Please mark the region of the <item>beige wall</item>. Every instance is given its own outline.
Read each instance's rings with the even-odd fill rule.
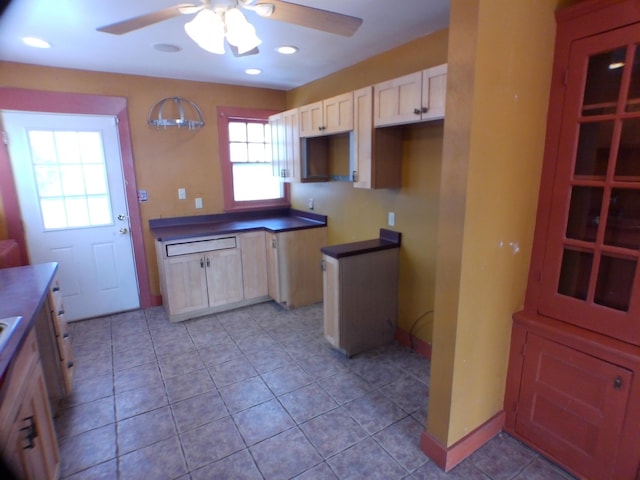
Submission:
[[[152,218],[218,213],[222,212],[223,204],[218,152],[216,106],[227,106],[281,110],[285,107],[285,92],[281,91],[197,82],[43,67],[12,63],[0,62],[0,85],[41,90],[118,96],[127,98],[137,184],[138,188],[148,190],[149,200],[140,205],[152,294],[160,294],[154,246],[148,227],[148,220]],[[177,129],[157,130],[146,125],[149,109],[158,100],[168,96],[182,96],[194,102],[201,108],[206,124],[202,129],[195,131]],[[186,188],[188,200],[178,201],[177,190],[180,186]],[[203,199],[204,209],[195,209],[194,200],[197,196]],[[0,235],[4,224],[4,214],[0,212]]]
[[[440,188],[440,169],[442,152],[443,122],[437,121],[405,127],[402,162],[402,185],[400,189],[378,190],[364,190],[355,188],[348,182],[334,182],[310,184],[293,184],[292,189],[293,207],[306,210],[308,198],[314,198],[315,211],[328,216],[328,242],[334,244],[376,238],[381,227],[394,229],[402,233],[400,269],[398,325],[407,332],[415,323],[414,334],[426,342],[431,342],[432,318],[431,312],[434,305],[437,217]],[[291,108],[447,62],[448,30],[442,30],[414,41],[287,93],[287,106]],[[396,214],[395,227],[387,227],[387,214],[391,211]]]

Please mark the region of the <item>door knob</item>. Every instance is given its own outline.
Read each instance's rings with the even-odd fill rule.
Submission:
[[[127,229],[129,228],[123,227],[119,229],[119,232],[122,234],[127,234],[129,230]]]
[[[119,214],[117,217],[118,220],[122,221],[126,220],[127,216],[123,214]]]

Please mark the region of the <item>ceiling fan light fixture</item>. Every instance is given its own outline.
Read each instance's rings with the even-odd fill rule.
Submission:
[[[226,37],[228,42],[237,48],[239,54],[245,53],[259,46],[262,42],[258,37],[254,26],[250,24],[240,10],[235,7],[226,11],[224,15],[224,22],[226,26]]]
[[[209,9],[202,9],[191,21],[186,23],[184,27],[185,31],[191,39],[195,41],[201,48],[215,54],[225,54],[224,46],[225,30],[225,26],[222,17],[218,14]]]
[[[275,9],[275,8],[274,4],[268,3],[260,3],[262,4],[254,5],[253,9],[259,16],[264,17],[268,17],[272,15]]]

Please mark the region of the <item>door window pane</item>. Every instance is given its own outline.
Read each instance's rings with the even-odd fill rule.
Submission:
[[[627,112],[640,111],[640,50],[637,44],[636,47],[633,63],[631,67],[632,68],[628,99],[626,108]]]
[[[600,220],[600,216],[603,196],[603,188],[574,186],[572,190],[570,205],[569,215],[567,223],[566,236],[572,239],[581,240],[591,242],[595,241]]]
[[[112,224],[113,220],[108,193],[106,168],[101,133],[97,131],[53,131],[31,130],[28,134],[32,165],[41,207],[43,225],[45,229],[72,228]]]
[[[586,300],[587,297],[593,259],[593,254],[575,250],[565,249],[563,255],[558,289],[558,293],[582,300]]]
[[[618,155],[616,162],[615,173],[615,180],[620,181],[640,181],[640,118],[623,119]]]
[[[598,304],[619,310],[628,311],[630,303],[633,282],[636,269],[636,261],[631,259],[617,258],[603,255],[601,259],[596,286],[594,301]]]
[[[612,190],[606,227],[604,240],[606,244],[616,246],[633,249],[640,249],[640,190],[623,189],[617,188]]]
[[[622,47],[614,50],[594,55],[589,58],[587,76],[583,104],[583,115],[597,115],[611,113],[615,113],[616,109],[616,104],[618,99],[625,59],[626,47]]]
[[[607,167],[611,149],[613,130],[613,121],[607,121],[605,122],[598,122],[584,123],[580,125],[579,137],[576,157],[575,172],[575,176],[587,176],[604,177],[607,171]]]

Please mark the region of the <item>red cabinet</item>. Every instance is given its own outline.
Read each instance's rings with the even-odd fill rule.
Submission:
[[[585,1],[559,12],[546,144],[533,251],[524,311],[515,313],[505,403],[507,430],[581,477],[597,479],[640,479],[640,192],[640,8],[637,1]]]

